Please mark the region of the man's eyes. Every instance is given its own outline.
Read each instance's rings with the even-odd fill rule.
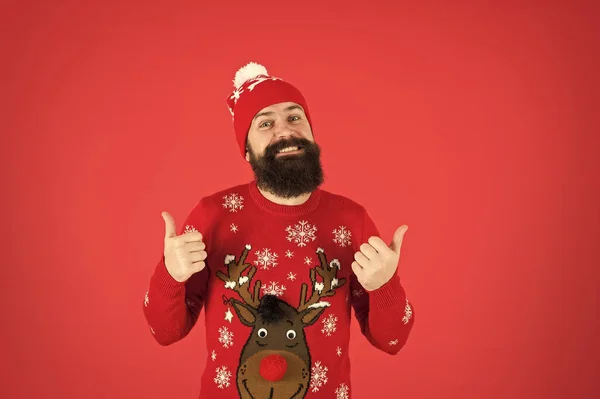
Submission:
[[[272,124],[272,121],[264,121],[259,124],[259,128],[269,127],[269,124]],[[288,118],[288,120],[293,121],[297,121],[301,119],[302,118],[298,115],[293,115]]]

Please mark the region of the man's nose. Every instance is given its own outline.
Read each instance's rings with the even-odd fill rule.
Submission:
[[[281,127],[275,132],[276,136],[278,139],[282,138],[286,138],[291,136],[294,134],[293,130],[290,129],[286,127]]]

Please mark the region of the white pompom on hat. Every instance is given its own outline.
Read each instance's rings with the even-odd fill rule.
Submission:
[[[236,89],[239,89],[247,80],[253,79],[261,75],[265,76],[269,76],[266,68],[262,65],[258,64],[254,62],[249,62],[248,64],[241,68],[236,72],[235,77],[233,82]]]

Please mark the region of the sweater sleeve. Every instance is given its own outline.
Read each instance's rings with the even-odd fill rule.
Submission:
[[[363,288],[353,273],[350,279],[350,293],[351,303],[362,333],[373,346],[384,352],[394,355],[400,351],[406,342],[414,324],[414,310],[401,283],[397,272],[388,282],[378,289],[369,292]],[[370,236],[379,236],[378,230],[370,217],[365,211],[361,241],[357,245],[367,242]]]
[[[164,255],[161,255],[150,278],[148,290],[144,296],[143,305],[143,311],[151,333],[159,344],[164,346],[172,344],[186,337],[194,326],[204,305],[204,301],[209,275],[208,262],[202,271],[194,274],[185,282],[179,282],[172,278],[167,269],[165,263]],[[195,229],[203,234],[203,239],[208,249],[207,234],[207,220],[205,211],[202,207],[202,201],[200,201],[188,216],[179,234]]]

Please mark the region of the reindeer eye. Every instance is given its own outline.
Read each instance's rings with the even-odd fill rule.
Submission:
[[[265,338],[267,335],[267,330],[264,328],[260,328],[258,332],[258,336],[261,338]]]
[[[293,330],[288,330],[286,334],[287,338],[291,340],[295,339],[296,337],[296,332]]]

